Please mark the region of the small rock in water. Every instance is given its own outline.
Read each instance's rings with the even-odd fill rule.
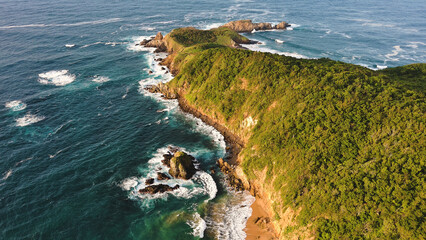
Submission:
[[[169,180],[170,178],[170,177],[163,173],[159,172],[157,172],[157,179],[160,180]]]
[[[163,184],[158,184],[160,185],[151,185],[143,189],[139,190],[139,193],[144,194],[142,193],[154,194],[158,193],[162,193],[175,190],[176,189],[180,188],[180,186],[178,185],[173,186],[175,187],[171,187],[167,185]]]
[[[166,154],[163,155],[164,159],[163,158],[162,162],[165,166],[170,167],[170,159],[174,156],[170,153]]]
[[[152,178],[150,178],[145,181],[145,185],[150,185],[154,183],[154,179]]]

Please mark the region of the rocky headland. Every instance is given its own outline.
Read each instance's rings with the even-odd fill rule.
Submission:
[[[238,46],[243,43],[252,43],[249,39],[236,33],[257,30],[284,29],[288,26],[285,22],[274,26],[267,24],[256,24],[243,19],[212,30],[199,30],[192,28],[175,29],[165,36],[145,42],[145,46],[155,46],[158,51],[166,49],[168,56],[159,63],[167,66],[176,77],[171,82],[148,87],[148,91],[162,94],[164,98],[178,99],[181,109],[194,115],[221,132],[227,143],[227,157],[217,161],[219,167],[228,177],[230,185],[239,190],[246,189],[256,196],[256,205],[263,215],[255,216],[248,222],[265,229],[280,239],[310,239],[331,236],[336,239],[371,238],[386,238],[403,234],[414,237],[419,234],[413,225],[405,230],[389,223],[387,231],[383,231],[383,222],[390,221],[396,224],[407,219],[411,215],[397,215],[393,209],[401,205],[397,202],[378,197],[384,190],[371,189],[371,182],[383,182],[377,175],[377,170],[390,168],[383,158],[396,160],[395,156],[409,157],[417,164],[411,165],[405,161],[400,163],[408,169],[414,169],[403,178],[397,178],[395,174],[387,172],[383,176],[392,176],[398,179],[398,184],[389,184],[389,191],[408,180],[414,186],[421,186],[414,166],[418,165],[419,142],[424,142],[424,137],[411,132],[424,132],[420,120],[425,118],[418,105],[424,95],[422,82],[413,79],[426,79],[426,64],[416,64],[379,71],[374,71],[358,66],[326,59],[310,60],[242,50]],[[399,197],[414,207],[419,196],[412,191],[413,197],[407,198],[403,193]],[[164,162],[171,166],[174,153],[165,156]],[[417,206],[409,211],[412,216]],[[414,123],[406,126],[405,121]],[[400,133],[402,138],[395,138]]]

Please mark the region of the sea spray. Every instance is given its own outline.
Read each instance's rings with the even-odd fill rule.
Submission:
[[[58,70],[60,71],[53,70],[55,71],[44,72],[46,73],[41,73],[40,72],[38,81],[43,84],[48,84],[58,86],[64,86],[73,82],[76,78],[76,76],[72,74],[70,74],[68,70]]]

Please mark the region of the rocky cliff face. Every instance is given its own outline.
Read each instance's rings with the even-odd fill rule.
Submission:
[[[284,30],[290,25],[284,21],[274,26],[270,23],[253,23],[252,20],[240,20],[236,21],[233,21],[226,24],[221,27],[227,27],[237,32],[251,32],[254,30],[268,30],[277,29]]]

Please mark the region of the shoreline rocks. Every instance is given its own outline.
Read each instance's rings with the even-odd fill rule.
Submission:
[[[163,98],[168,99],[175,99],[177,98],[177,94],[170,90],[170,88],[165,84],[161,82],[158,84],[145,87],[145,91],[146,90],[152,93],[161,93]]]
[[[151,185],[143,189],[139,190],[139,193],[147,193],[151,194],[162,193],[175,190],[181,187],[178,185],[173,186],[175,187],[171,187],[167,185],[163,184],[159,184],[157,185]]]
[[[167,180],[171,179],[169,176],[163,173],[159,172],[157,172],[157,179],[160,180]]]
[[[150,185],[154,183],[154,179],[152,178],[150,178],[145,181],[145,185]]]
[[[259,30],[271,30],[273,29],[284,30],[291,25],[283,21],[278,24],[274,26],[270,23],[253,23],[252,20],[238,20],[236,21],[232,21],[221,26],[222,27],[227,27],[235,31],[240,33],[247,32],[251,32],[254,30],[258,31]]]
[[[234,168],[227,162],[220,158],[217,162],[217,164],[222,172],[227,175],[228,180],[231,187],[232,187],[238,191],[242,191],[245,190],[244,184],[243,183],[240,178],[236,175]]]
[[[167,52],[167,48],[164,42],[164,38],[160,31],[158,32],[156,36],[153,38],[149,39],[145,39],[139,43],[139,45],[147,47],[151,47],[156,48],[155,53],[163,52]]]

